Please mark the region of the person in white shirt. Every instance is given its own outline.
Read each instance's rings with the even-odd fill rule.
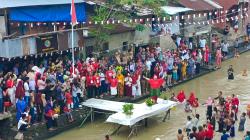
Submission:
[[[187,120],[185,128],[185,129],[188,136],[191,131],[193,126],[192,119],[190,116],[187,116]]]
[[[199,114],[195,114],[193,122],[193,126],[197,128],[198,128],[200,115]]]
[[[227,56],[228,52],[229,43],[223,41],[222,44],[222,50],[223,56]]]
[[[176,42],[178,46],[177,47],[181,46],[180,45],[181,37],[178,36],[176,40]]]
[[[160,45],[158,43],[156,49],[157,54],[158,54],[162,51]]]
[[[147,70],[150,71],[151,69],[152,63],[147,57],[146,64]]]
[[[188,46],[190,51],[193,50],[193,43],[191,42],[189,42],[189,46]]]
[[[205,38],[201,38],[203,39],[200,39],[200,48],[203,48],[201,49],[205,48],[206,43],[207,43]]]
[[[25,114],[22,114],[22,116],[20,120],[18,122],[18,126],[17,127],[19,131],[26,131],[27,127],[28,129],[28,124],[25,120],[26,116]]]
[[[28,81],[29,81],[29,77],[25,77],[24,80],[24,84],[25,96],[25,100],[26,104],[29,104],[30,100],[30,91]]]

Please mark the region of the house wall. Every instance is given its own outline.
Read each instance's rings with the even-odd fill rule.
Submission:
[[[108,43],[109,51],[120,50],[121,50],[123,46],[123,42],[128,42],[128,45],[134,43],[135,31],[129,31],[127,32],[114,34],[113,33],[110,37],[107,42]],[[88,50],[93,50],[95,52],[94,48],[92,47],[95,46],[95,38],[91,37],[92,38],[85,38],[84,41],[84,45],[83,49],[81,53],[82,57],[85,58],[88,56],[90,51]],[[98,53],[100,53],[99,51]]]
[[[134,39],[134,43],[139,45],[142,44],[148,44],[150,40],[150,36],[149,36],[151,32],[151,28],[146,27],[144,31],[140,32],[141,31],[135,31]]]
[[[200,18],[197,14],[201,12],[189,12],[191,13],[187,13],[186,12],[185,17],[189,17],[187,16],[190,15],[190,18],[185,18],[184,23],[188,23],[185,25],[184,24],[184,28],[182,28],[181,32],[185,35],[183,36],[189,37],[202,34],[206,32],[207,32],[211,31],[211,27],[210,23],[209,26],[206,21],[208,20],[208,17],[203,15],[203,13]],[[194,14],[196,15],[194,18],[193,15]],[[203,20],[205,24],[204,26],[203,24]],[[200,24],[197,23],[199,22]],[[190,23],[192,24],[189,24]],[[193,24],[194,23],[196,24]]]
[[[114,34],[110,36],[110,37],[107,42],[108,42],[109,46],[109,50],[111,51],[113,50],[122,48],[123,44],[123,42],[128,42],[128,44],[133,43],[134,41],[134,34],[135,36],[134,32],[126,32],[124,33]],[[94,46],[95,44],[95,38],[88,38],[84,39],[84,46],[86,47],[90,46]]]

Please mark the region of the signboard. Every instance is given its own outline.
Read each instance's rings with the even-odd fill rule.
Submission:
[[[37,38],[36,39],[37,49],[37,53],[51,52],[52,51],[58,50],[58,45],[57,34],[50,34],[48,35],[42,35]]]

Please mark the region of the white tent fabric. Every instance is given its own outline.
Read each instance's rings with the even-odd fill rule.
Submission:
[[[192,11],[193,9],[181,7],[177,7],[167,6],[162,6],[161,8],[166,14],[173,15],[177,14],[181,12]]]
[[[131,126],[138,122],[139,121],[149,117],[155,116],[155,115],[166,112],[169,109],[177,105],[177,102],[169,101],[170,100],[164,101],[161,99],[158,100],[158,104],[156,104],[151,107],[146,107],[148,106],[144,103],[140,104],[133,104],[134,106],[133,114],[129,116],[128,116],[123,113],[122,106],[126,103],[122,102],[111,101],[99,99],[97,99],[92,98],[81,104],[83,105],[92,108],[108,111],[117,112],[116,114],[110,115],[106,121],[107,122],[121,124],[119,125]]]
[[[10,0],[12,1],[6,0],[0,0],[0,9],[5,8],[21,7],[25,6],[29,6],[46,5],[55,5],[66,4],[70,4],[71,2],[71,0]],[[81,3],[85,1],[81,0],[75,0],[74,2],[77,3]]]
[[[167,101],[167,103],[160,103],[156,104],[151,107],[147,107],[147,105],[143,103],[138,106],[135,106],[135,109],[133,110],[133,114],[129,116],[125,115],[123,112],[119,112],[112,115],[108,117],[107,122],[114,123],[126,126],[131,126],[144,119],[147,118],[163,113],[164,113],[169,109],[177,105],[177,103],[172,101]]]
[[[100,99],[90,98],[92,99],[89,99],[82,103],[83,106],[86,106],[92,108],[108,111],[117,112],[121,112],[122,110],[122,106],[126,103],[122,102],[111,101]],[[139,104],[134,104],[134,106],[136,106]]]

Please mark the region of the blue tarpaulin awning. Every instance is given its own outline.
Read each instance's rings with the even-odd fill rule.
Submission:
[[[9,9],[9,19],[14,22],[71,22],[71,13],[70,15],[71,8],[71,4],[65,4],[63,5],[51,5],[45,6],[47,5],[39,6],[17,7]],[[86,14],[85,7],[84,3],[78,3],[74,5],[76,10],[77,20],[79,22],[85,22],[86,20]]]

